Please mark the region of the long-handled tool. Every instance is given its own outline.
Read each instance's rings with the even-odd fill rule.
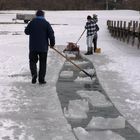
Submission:
[[[88,73],[77,65],[72,61],[60,52],[55,48],[51,48],[54,50],[59,54],[65,58],[65,59],[71,63],[76,67],[83,72],[92,79],[94,75],[92,75]]]
[[[77,44],[83,35],[86,30],[85,28],[84,30],[80,36],[76,43]]]

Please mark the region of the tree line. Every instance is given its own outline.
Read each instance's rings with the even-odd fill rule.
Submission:
[[[140,10],[140,4],[139,0],[0,0],[0,10],[34,10],[38,9],[51,10],[103,10],[107,8],[108,6],[108,9],[127,9]]]

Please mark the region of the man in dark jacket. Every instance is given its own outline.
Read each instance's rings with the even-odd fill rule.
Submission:
[[[38,80],[40,84],[44,84],[46,83],[45,79],[47,63],[48,46],[50,43],[50,47],[53,48],[55,44],[55,41],[54,32],[51,26],[48,21],[44,18],[44,11],[40,10],[39,9],[36,13],[36,18],[35,18],[29,23],[25,29],[25,34],[29,35],[29,62],[32,78],[32,83],[35,84],[36,82],[37,77],[38,75]],[[37,76],[37,63],[39,59],[39,73]]]

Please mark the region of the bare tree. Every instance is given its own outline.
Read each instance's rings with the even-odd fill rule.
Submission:
[[[53,10],[87,10],[102,9],[106,9],[106,6],[107,2],[110,9],[115,9],[113,8],[120,9],[130,9],[139,10],[140,8],[140,4],[139,0],[0,0],[0,10],[11,9],[28,9],[33,10],[31,9],[37,10],[35,9]]]

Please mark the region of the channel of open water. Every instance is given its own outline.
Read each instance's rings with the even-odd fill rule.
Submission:
[[[61,75],[62,70],[63,71],[73,71],[73,76],[68,78],[60,76],[59,74],[59,76],[56,87],[57,89],[58,96],[61,104],[62,109],[64,112],[64,108],[68,108],[69,101],[71,100],[84,99],[76,93],[77,91],[82,90],[94,91],[98,91],[103,94],[106,98],[112,105],[113,106],[105,107],[96,107],[89,103],[89,111],[87,112],[87,116],[89,116],[85,119],[74,121],[70,119],[67,119],[68,122],[71,126],[73,128],[79,127],[86,128],[86,127],[91,120],[93,116],[96,117],[112,118],[116,118],[119,116],[123,116],[120,113],[113,104],[105,92],[100,84],[95,72],[94,76],[95,80],[85,83],[87,82],[75,82],[74,80],[79,76],[80,70],[75,67],[72,65],[67,65],[67,61],[66,61],[63,66],[60,72]],[[127,140],[140,140],[140,135],[126,120],[125,127],[126,128],[116,129],[109,129],[112,131],[122,136],[123,137]],[[94,67],[92,63],[87,59],[83,57],[81,57],[78,61],[85,62],[85,61],[88,63],[79,66],[83,69],[94,69]]]

